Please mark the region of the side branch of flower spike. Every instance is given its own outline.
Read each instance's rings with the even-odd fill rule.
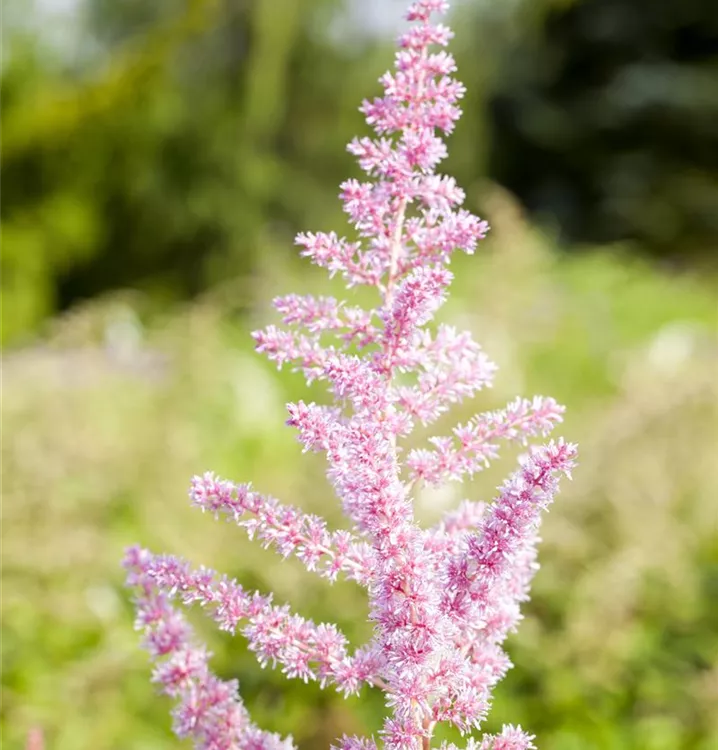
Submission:
[[[196,750],[218,750],[222,748],[241,750],[296,750],[291,738],[282,739],[279,735],[258,729],[250,720],[249,715],[239,695],[237,680],[222,681],[211,673],[208,662],[211,655],[201,646],[197,644],[193,630],[179,610],[172,606],[169,595],[160,589],[151,572],[152,555],[145,550],[136,547],[128,550],[123,563],[128,572],[128,584],[135,589],[136,628],[144,633],[144,647],[156,662],[153,673],[153,681],[159,685],[163,693],[175,699],[177,704],[173,712],[174,730],[178,737],[193,739]]]
[[[484,512],[475,531],[465,536],[462,552],[449,562],[441,606],[461,625],[460,639],[466,652],[474,647],[477,638],[492,643],[503,639],[511,622],[499,626],[498,622],[507,620],[499,611],[503,604],[511,609],[509,620],[516,617],[513,597],[523,598],[527,581],[533,571],[533,549],[542,513],[552,501],[558,490],[558,476],[564,475],[570,478],[577,452],[575,445],[560,440],[536,449],[523,460],[523,466],[502,485],[498,498]],[[481,629],[492,617],[496,619],[494,626],[486,631]]]
[[[129,571],[128,584],[164,592],[169,599],[179,598],[185,606],[197,603],[210,614],[221,630],[233,633],[240,629],[262,666],[279,664],[287,677],[316,681],[322,686],[332,684],[345,695],[356,693],[364,683],[374,684],[379,661],[369,649],[359,650],[352,656],[348,655],[346,638],[333,624],[316,624],[290,612],[289,607],[272,605],[272,597],[245,591],[237,582],[204,567],[194,570],[183,560],[167,555],[155,555],[146,550],[132,548],[126,554],[125,565]]]
[[[281,504],[273,498],[264,496],[251,490],[249,485],[240,485],[218,478],[211,471],[193,478],[189,497],[194,505],[215,515],[223,514],[245,529],[250,539],[257,538],[266,549],[272,547],[285,558],[293,554],[310,570],[334,582],[340,573],[365,586],[372,566],[372,554],[370,546],[347,531],[329,531],[324,520],[316,516],[306,514],[291,506]]]
[[[525,444],[528,438],[548,435],[562,418],[564,408],[551,398],[536,396],[532,400],[517,398],[504,409],[478,415],[465,425],[454,427],[454,437],[432,437],[428,441],[435,446],[435,450],[417,449],[410,452],[406,463],[412,473],[411,479],[421,479],[430,484],[439,484],[451,480],[461,480],[466,474],[470,476],[486,467],[498,457],[498,446],[494,441],[501,439]]]

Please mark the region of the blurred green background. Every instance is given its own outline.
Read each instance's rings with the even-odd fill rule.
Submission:
[[[379,91],[376,79],[389,65],[403,0],[6,0],[3,10],[2,399],[2,734],[4,747],[21,748],[31,727],[42,727],[48,750],[162,750],[182,746],[170,733],[169,702],[154,693],[118,565],[124,546],[137,542],[225,570],[317,620],[336,620],[356,642],[367,636],[363,593],[351,584],[328,585],[248,543],[237,529],[191,511],[185,496],[192,474],[210,469],[340,522],[319,460],[302,454],[285,422],[284,402],[307,394],[300,378],[276,371],[252,351],[248,331],[272,319],[269,303],[275,293],[329,290],[325,276],[297,260],[291,237],[298,229],[345,231],[336,186],[358,170],[343,148],[353,134],[366,132],[356,106]],[[501,368],[495,389],[459,410],[438,429],[521,394],[545,393],[568,405],[563,435],[581,445],[581,465],[546,519],[539,575],[521,629],[507,644],[516,665],[498,691],[487,729],[519,721],[535,733],[543,750],[710,750],[718,746],[718,441],[718,10],[712,0],[463,0],[454,12],[455,52],[468,93],[446,167],[467,190],[468,205],[494,226],[478,257],[456,259],[453,295],[441,317],[471,330]],[[380,728],[381,696],[367,692],[349,701],[259,669],[241,641],[221,636],[199,618],[221,676],[237,676],[258,724],[293,735],[306,748],[324,748],[342,732],[372,732]],[[489,498],[515,458],[510,455],[472,482],[417,496],[418,513],[428,522],[462,497]]]

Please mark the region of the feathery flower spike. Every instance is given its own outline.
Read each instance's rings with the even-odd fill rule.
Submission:
[[[399,37],[394,71],[381,76],[384,95],[360,107],[376,136],[355,138],[348,147],[368,179],[349,179],[340,186],[340,199],[359,240],[351,242],[330,231],[297,235],[302,256],[344,279],[346,286],[367,285],[378,291],[377,308],[368,310],[331,297],[289,294],[273,301],[286,329],[271,325],[253,334],[257,349],[280,367],[287,363],[311,382],[326,383],[332,404],[289,403],[288,420],[304,449],[326,454],[327,475],[353,530],[331,530],[322,519],[209,473],[193,478],[190,494],[193,505],[238,524],[248,535],[284,557],[294,555],[311,571],[332,581],[343,575],[367,589],[374,632],[371,641],[353,651],[336,626],[311,622],[272,602],[271,595],[245,591],[237,582],[204,568],[134,547],[127,552],[128,584],[136,590],[137,626],[156,665],[153,678],[176,702],[174,730],[203,750],[292,748],[291,741],[259,730],[251,721],[234,682],[221,682],[209,671],[209,654],[199,646],[176,604],[198,604],[222,629],[242,633],[262,665],[279,666],[288,677],[334,687],[346,696],[365,688],[384,692],[387,714],[378,738],[342,737],[335,746],[339,750],[430,750],[435,726],[445,721],[465,732],[478,729],[489,709],[492,689],[511,666],[501,644],[518,623],[534,571],[540,517],[575,464],[576,448],[560,439],[529,448],[492,503],[465,502],[432,528],[420,528],[414,517],[412,492],[419,483],[439,484],[473,475],[498,457],[499,442],[547,437],[564,411],[552,398],[517,399],[503,409],[479,414],[446,437],[430,437],[428,445],[405,453],[402,443],[420,423],[428,426],[456,404],[491,386],[496,368],[470,334],[432,321],[449,292],[451,255],[458,250],[472,255],[489,226],[461,207],[465,195],[452,178],[435,172],[447,151],[441,135],[453,132],[464,87],[451,76],[457,67],[445,48],[453,33],[431,18],[448,10],[445,0],[415,0],[408,9],[409,29]],[[509,724],[498,734],[468,740],[468,750],[532,750],[534,737]]]

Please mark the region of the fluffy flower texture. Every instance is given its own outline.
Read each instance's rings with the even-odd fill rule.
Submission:
[[[405,453],[403,443],[419,425],[430,425],[456,404],[491,386],[496,368],[468,332],[432,322],[453,278],[448,267],[455,250],[472,254],[489,227],[460,206],[465,196],[452,179],[434,172],[447,150],[439,134],[451,132],[460,114],[458,103],[465,89],[453,78],[454,60],[444,49],[452,33],[429,18],[448,9],[444,0],[416,0],[408,10],[409,30],[399,38],[395,70],[382,77],[384,96],[361,106],[377,137],[357,138],[348,146],[369,179],[343,182],[340,196],[358,239],[352,242],[333,233],[304,233],[296,238],[302,254],[352,286],[369,285],[379,292],[378,306],[370,311],[330,297],[288,295],[274,300],[285,329],[272,325],[254,334],[257,351],[328,386],[331,404],[297,403],[288,405],[288,419],[305,450],[324,453],[328,475],[352,530],[332,531],[324,520],[210,473],[194,478],[189,496],[198,508],[237,523],[253,539],[332,581],[343,575],[366,589],[375,633],[368,644],[353,650],[335,625],[316,624],[210,570],[134,547],[125,556],[130,585],[137,589],[137,627],[144,631],[146,647],[157,662],[153,679],[176,701],[175,731],[205,750],[290,748],[291,744],[252,725],[234,684],[220,681],[209,672],[208,655],[197,643],[175,603],[200,605],[221,629],[243,634],[262,665],[279,666],[287,676],[353,694],[363,688],[383,690],[388,713],[378,740],[346,736],[335,745],[342,750],[418,750],[430,748],[435,725],[444,721],[466,731],[477,729],[489,709],[492,688],[511,666],[500,644],[516,626],[536,566],[536,544],[541,515],[556,494],[560,475],[570,475],[577,449],[559,439],[528,449],[491,503],[464,503],[432,528],[422,528],[415,522],[412,496],[419,482],[436,484],[473,475],[498,457],[501,442],[546,437],[561,419],[562,409],[552,398],[516,399],[504,408],[485,413]],[[533,737],[509,725],[500,734],[469,741],[470,750],[530,750]]]

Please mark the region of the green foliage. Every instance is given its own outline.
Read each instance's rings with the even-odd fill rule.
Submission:
[[[336,212],[336,187],[349,169],[342,134],[333,127],[350,110],[356,131],[360,121],[352,80],[368,73],[312,30],[331,2],[260,0],[242,4],[203,0],[176,0],[155,4],[91,2],[84,45],[72,60],[57,60],[36,37],[12,35],[9,62],[2,76],[5,93],[3,151],[3,284],[6,289],[3,343],[13,343],[32,331],[53,311],[107,290],[130,286],[150,293],[159,304],[185,299],[236,273],[248,274],[265,244],[278,235],[289,248],[295,227],[321,223]],[[344,99],[335,95],[345,87],[352,97]]]
[[[191,510],[185,497],[191,474],[210,469],[241,482],[252,478],[257,489],[339,520],[319,459],[303,453],[284,423],[284,403],[304,393],[301,379],[272,369],[252,352],[247,327],[266,321],[266,302],[274,292],[315,288],[315,277],[275,252],[251,279],[226,285],[174,316],[157,318],[144,297],[128,295],[99,300],[59,319],[38,346],[6,355],[4,366],[3,441],[3,738],[9,747],[19,747],[31,725],[43,726],[52,750],[143,748],[161,750],[179,746],[169,731],[168,701],[155,695],[131,622],[132,614],[118,565],[124,546],[138,541],[228,571],[246,585],[269,591],[316,620],[336,620],[353,640],[366,636],[364,595],[351,584],[329,585],[245,540],[241,531]],[[539,574],[523,625],[508,646],[517,666],[500,687],[489,724],[518,720],[536,732],[541,749],[709,750],[718,738],[715,712],[718,645],[715,598],[718,581],[715,444],[717,427],[715,285],[689,277],[668,277],[649,266],[608,252],[560,260],[543,237],[524,226],[514,206],[494,191],[483,198],[495,230],[485,255],[457,260],[455,292],[445,318],[470,327],[502,369],[498,390],[484,394],[452,419],[498,406],[516,394],[551,393],[567,402],[569,419],[561,432],[581,444],[581,465],[546,521]],[[303,747],[324,748],[341,732],[379,729],[381,697],[368,691],[349,702],[258,667],[240,640],[220,635],[197,613],[197,625],[215,652],[219,674],[239,677],[246,700],[262,726],[293,734]],[[489,498],[514,459],[508,455],[497,467],[446,495],[420,491],[418,510],[427,523],[460,497]]]
[[[493,144],[489,168],[493,177],[516,193],[531,210],[543,218],[558,222],[566,238],[573,242],[607,242],[630,239],[652,254],[686,262],[690,258],[715,264],[718,241],[718,131],[714,125],[718,114],[718,14],[711,0],[548,0],[525,5],[525,23],[512,25],[520,30],[501,52],[491,105]]]

